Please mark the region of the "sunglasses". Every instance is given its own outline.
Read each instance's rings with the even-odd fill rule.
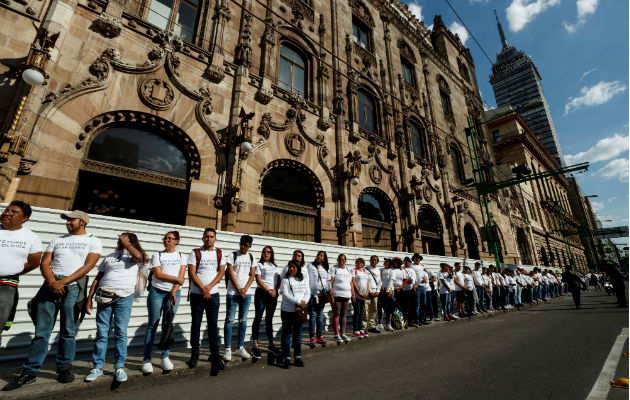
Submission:
[[[163,237],[162,240],[165,241],[176,241],[177,239],[173,237]]]

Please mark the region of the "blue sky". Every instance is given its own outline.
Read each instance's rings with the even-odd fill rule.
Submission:
[[[497,11],[509,44],[531,56],[542,78],[542,83],[567,164],[590,161],[589,171],[577,175],[584,195],[598,194],[599,198],[591,199],[599,217],[605,226],[628,225],[629,186],[628,91],[628,1],[618,0],[448,0],[493,62],[501,46],[493,9]],[[476,73],[482,97],[492,108],[496,105],[489,79],[491,64],[462,25],[445,0],[405,0],[411,11],[431,26],[435,15],[440,13],[446,26],[459,35],[465,45],[469,47],[475,61]],[[618,243],[629,243],[626,238],[617,240]]]

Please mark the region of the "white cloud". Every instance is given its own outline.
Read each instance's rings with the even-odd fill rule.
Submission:
[[[570,24],[566,22],[563,22],[563,25],[569,33],[573,33],[579,26],[583,25],[586,21],[587,16],[595,13],[598,4],[598,0],[577,0],[577,22],[574,24]]]
[[[618,197],[614,196],[610,198],[607,201],[607,203],[611,203],[618,199]]]
[[[422,7],[419,3],[415,2],[407,4],[408,6],[409,11],[421,21],[423,21],[422,11]]]
[[[604,202],[591,201],[591,208],[592,208],[594,212],[598,213],[602,210],[604,209]]]
[[[615,134],[611,137],[607,137],[600,140],[592,147],[585,151],[570,155],[565,155],[565,162],[570,165],[587,161],[593,163],[612,159],[629,149],[629,136],[623,136],[619,134]]]
[[[560,0],[512,0],[512,2],[506,9],[506,13],[510,30],[514,32],[517,32],[521,30],[539,14],[548,8],[560,4]]]
[[[470,5],[471,4],[478,3],[487,3],[491,0],[469,0]]]
[[[465,26],[462,25],[456,21],[452,21],[454,22],[449,26],[449,30],[453,33],[458,35],[463,45],[464,43],[464,46],[469,37],[469,34]]]
[[[594,106],[603,104],[609,101],[614,96],[625,91],[627,87],[618,81],[609,82],[601,81],[590,87],[585,86],[579,91],[583,96],[572,98],[574,97],[569,97],[569,101],[565,106],[565,111],[564,115],[566,115],[570,112],[583,106]]]
[[[596,69],[598,68],[593,68],[583,73],[580,79],[580,81],[584,81],[582,80],[588,75],[598,70]]]
[[[611,161],[602,168],[597,171],[596,174],[607,180],[615,178],[623,182],[627,182],[629,179],[629,172],[630,164],[628,158],[619,158]]]

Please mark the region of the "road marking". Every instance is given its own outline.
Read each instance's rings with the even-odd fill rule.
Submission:
[[[606,400],[610,387],[610,381],[614,379],[614,375],[616,371],[618,362],[622,352],[624,343],[628,338],[628,328],[623,328],[620,334],[617,338],[607,358],[596,382],[588,395],[587,400]]]

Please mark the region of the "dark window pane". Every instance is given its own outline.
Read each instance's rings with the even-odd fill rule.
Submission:
[[[374,111],[375,109],[374,104],[370,97],[366,93],[359,91],[357,95],[358,101],[359,125],[361,128],[371,132],[375,132],[375,118]]]
[[[197,18],[197,9],[187,3],[181,2],[179,6],[178,13],[175,21],[174,32],[180,36],[186,41],[193,41],[194,32]]]
[[[293,92],[300,94],[303,97],[305,97],[305,70],[298,66],[294,65],[293,74]]]
[[[450,102],[450,96],[445,92],[441,90],[440,93],[443,109],[444,112],[449,115],[452,115],[452,110]]]
[[[412,151],[418,158],[423,158],[422,141],[422,136],[419,128],[415,124],[411,123],[409,126]]]
[[[278,167],[271,170],[263,179],[261,193],[266,197],[291,203],[315,207],[316,205],[316,198],[315,191],[312,184],[307,176],[293,169],[285,167]]]
[[[94,160],[136,169],[158,173],[181,178],[186,178],[188,169],[186,159],[180,150],[168,140],[155,133],[132,127],[112,127],[99,134],[94,140],[89,149],[88,158]]]
[[[364,193],[360,195],[358,206],[359,214],[361,217],[384,222],[389,222],[389,214],[386,206],[383,205],[376,197],[368,193]]]
[[[408,83],[412,84],[413,82],[413,67],[408,63],[404,61],[402,63],[402,75],[404,80]]]
[[[285,90],[291,90],[291,65],[287,59],[281,58],[280,63],[278,83],[279,87]]]

